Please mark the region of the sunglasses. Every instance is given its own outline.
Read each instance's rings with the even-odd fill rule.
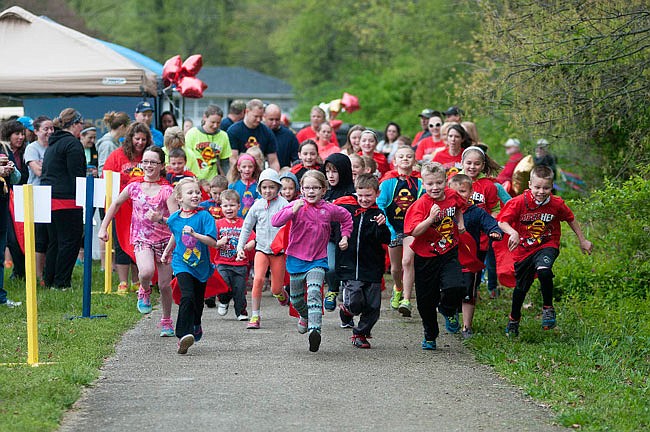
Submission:
[[[441,127],[442,124],[440,123],[437,123],[433,124],[429,124],[428,127],[431,128],[437,127]]]

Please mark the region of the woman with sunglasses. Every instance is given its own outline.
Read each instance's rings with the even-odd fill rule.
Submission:
[[[445,144],[442,137],[441,129],[443,122],[441,117],[434,115],[428,120],[428,128],[430,135],[420,141],[415,153],[416,160],[421,162],[426,161],[430,161],[436,153],[445,149]]]

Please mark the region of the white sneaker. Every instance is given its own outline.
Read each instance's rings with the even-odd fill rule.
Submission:
[[[227,314],[229,306],[229,304],[218,303],[218,307],[217,312],[220,316],[224,316]]]
[[[7,299],[6,302],[0,304],[1,307],[3,305],[9,308],[11,308],[18,307],[22,305],[22,302],[17,301],[13,301],[9,299]]]
[[[238,321],[247,321],[249,318],[250,317],[246,314],[241,314],[243,315],[239,315],[237,318]]]

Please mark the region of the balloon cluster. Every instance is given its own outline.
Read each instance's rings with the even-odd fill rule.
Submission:
[[[209,86],[196,77],[202,66],[202,57],[199,53],[188,57],[183,63],[179,54],[167,60],[164,65],[162,76],[165,87],[175,85],[182,96],[190,98],[199,98],[203,97],[203,92]]]
[[[339,112],[346,112],[351,113],[360,109],[358,97],[345,92],[344,91],[342,98],[333,100],[328,103],[320,103],[319,106],[326,114],[333,129],[337,129],[342,125],[342,121],[335,119]]]

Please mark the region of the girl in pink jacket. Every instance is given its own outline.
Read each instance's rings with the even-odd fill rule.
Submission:
[[[291,221],[288,245],[286,249],[286,267],[290,275],[290,296],[291,302],[300,315],[298,322],[298,331],[302,334],[309,332],[309,351],[314,352],[318,351],[321,340],[322,306],[322,290],[325,273],[328,269],[327,256],[327,246],[330,236],[330,222],[340,222],[342,238],[338,246],[344,251],[348,245],[348,239],[353,227],[351,215],[343,208],[322,200],[327,188],[328,183],[324,174],[315,170],[309,170],[301,179],[301,198],[286,206],[272,217],[272,225],[278,227]],[[307,300],[305,304],[304,291],[305,282],[307,286]]]

